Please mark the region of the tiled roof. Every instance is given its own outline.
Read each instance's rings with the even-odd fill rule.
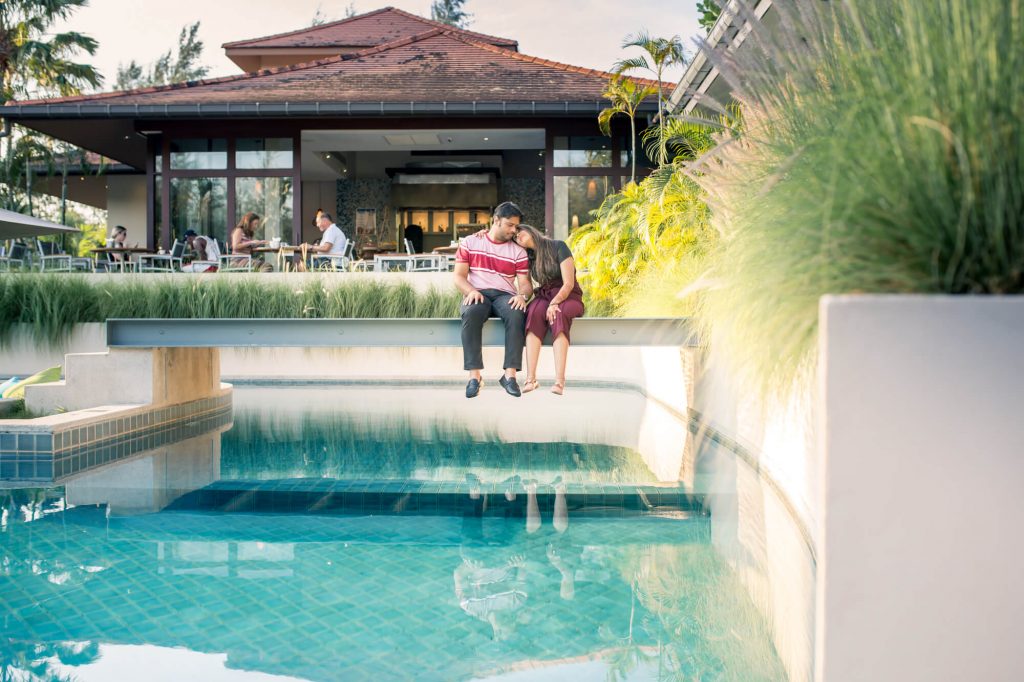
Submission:
[[[9,102],[10,107],[68,103],[115,105],[175,105],[190,104],[349,102],[373,103],[386,102],[597,102],[612,74],[533,57],[467,38],[462,32],[445,29],[435,29],[350,55],[235,76],[129,91],[25,102]],[[654,81],[634,79],[642,84],[655,85]]]
[[[337,46],[354,47],[373,47],[416,35],[435,28],[457,31],[474,40],[511,49],[518,49],[517,41],[459,29],[391,7],[384,8],[338,21],[293,31],[257,38],[225,43],[222,47],[227,50],[247,48],[321,48]]]

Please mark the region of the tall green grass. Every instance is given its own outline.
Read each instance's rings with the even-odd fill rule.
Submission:
[[[770,31],[754,17],[748,1],[742,7],[755,30],[735,53],[709,51],[711,60],[731,84],[744,113],[744,135],[721,144],[689,169],[695,181],[708,192],[713,224],[721,235],[709,261],[716,285],[700,298],[700,317],[709,337],[721,343],[764,389],[785,388],[814,366],[819,297],[831,293],[1013,294],[1024,290],[1024,0],[870,0],[866,2],[799,2],[774,4],[781,26]]]
[[[453,286],[452,291],[432,289],[420,294],[407,283],[347,282],[329,285],[323,280],[305,280],[301,286],[247,279],[215,278],[147,281],[141,278],[96,282],[74,275],[12,274],[0,275],[0,345],[8,342],[16,324],[28,324],[37,343],[58,345],[65,340],[75,324],[104,321],[109,318],[447,318],[458,316],[460,296]]]

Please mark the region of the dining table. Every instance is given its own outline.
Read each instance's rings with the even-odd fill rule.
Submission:
[[[89,250],[96,257],[103,255],[107,255],[120,254],[124,256],[143,254],[151,255],[156,253],[149,248],[137,246],[127,246],[123,247],[96,247]],[[123,272],[126,270],[133,270],[135,263],[126,258],[119,260],[111,260],[107,262],[117,266]]]
[[[270,245],[252,248],[252,252],[262,254],[276,254],[276,270],[281,273],[285,270],[284,265],[291,255],[302,249],[301,245],[294,245],[282,243],[276,247]]]

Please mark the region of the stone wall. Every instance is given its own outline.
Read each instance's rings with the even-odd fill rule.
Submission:
[[[357,209],[374,209],[378,212],[376,216],[378,227],[385,218],[385,209],[389,207],[391,194],[391,180],[387,178],[380,179],[369,178],[365,179],[337,179],[336,225],[351,239],[355,239],[355,222]],[[394,219],[390,209],[387,216],[389,221]]]
[[[545,225],[545,191],[544,180],[540,178],[519,178],[509,177],[503,179],[501,184],[500,201],[511,201],[517,204],[524,213],[526,223],[543,229]]]

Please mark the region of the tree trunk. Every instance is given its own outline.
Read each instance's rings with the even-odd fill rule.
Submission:
[[[631,145],[632,149],[631,178],[631,182],[635,182],[636,162],[636,142],[635,119],[635,115],[630,115],[631,129]]]
[[[31,168],[31,156],[26,154],[25,165],[25,171],[26,187],[27,201],[28,215],[34,216],[32,200],[32,186],[31,177],[32,173]]]
[[[62,225],[67,225],[66,218],[67,191],[68,187],[68,168],[67,155],[65,152],[62,167],[61,205],[60,216],[60,221]],[[65,232],[62,238],[62,246],[66,252],[68,246],[67,241],[68,236]]]

